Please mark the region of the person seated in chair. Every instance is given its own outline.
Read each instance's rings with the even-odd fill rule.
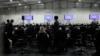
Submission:
[[[86,45],[86,41],[87,37],[86,39],[87,35],[87,27],[86,29],[85,25],[82,24],[80,28],[80,30],[82,37],[82,42],[85,47]]]
[[[70,34],[72,42],[73,43],[70,43],[74,45],[77,39],[80,39],[80,30],[78,29],[77,28],[74,24],[73,26],[71,26],[70,30]]]
[[[98,53],[99,55],[100,51],[100,29],[95,35],[96,41],[95,39],[94,46],[95,44],[96,53]]]
[[[49,35],[47,34],[45,28],[42,26],[41,25],[39,32],[36,36],[37,42],[38,47],[40,52],[47,52],[48,48]]]
[[[63,52],[64,51],[64,49],[66,49],[67,50],[67,45],[65,47],[66,41],[67,41],[67,32],[64,26],[61,26],[58,31],[55,33],[55,41],[54,41],[55,42],[56,50],[57,52]],[[66,48],[65,48],[66,47]]]

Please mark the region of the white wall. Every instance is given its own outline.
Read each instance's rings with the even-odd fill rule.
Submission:
[[[64,14],[73,14],[74,15],[74,19],[70,21],[72,22],[70,23],[89,23],[92,21],[90,20],[89,19],[89,14],[92,13],[100,13],[99,9],[95,9],[81,8],[75,8],[63,9],[59,10],[61,9],[35,9],[33,10],[32,8],[31,12],[29,9],[24,9],[20,8],[15,11],[14,9],[4,11],[4,10],[1,12],[5,12],[7,13],[2,13],[1,16],[1,22],[3,22],[7,20],[8,19],[14,19],[15,23],[14,21],[14,24],[18,24],[22,23],[21,16],[27,14],[32,14],[34,18],[35,19],[31,22],[34,23],[32,22],[37,23],[44,23],[45,22],[44,19],[44,15],[49,13],[55,15],[53,16],[58,15],[59,17],[59,22],[63,23],[67,23],[68,22],[64,20]],[[51,22],[52,24],[54,20],[52,20]]]

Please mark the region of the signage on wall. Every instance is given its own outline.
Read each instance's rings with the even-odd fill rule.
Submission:
[[[73,20],[73,14],[65,14],[64,16],[64,20]]]
[[[100,18],[99,14],[89,14],[89,19],[92,20],[99,20],[99,16]]]
[[[33,16],[31,15],[23,15],[22,18],[22,20],[33,20]]]
[[[53,19],[53,15],[51,14],[47,14],[45,15],[44,16],[44,20],[51,21]]]

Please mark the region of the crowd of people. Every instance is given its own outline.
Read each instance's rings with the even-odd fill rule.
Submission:
[[[68,47],[76,46],[75,41],[76,43],[78,40],[79,44],[77,46],[87,46],[87,42],[85,41],[89,41],[88,40],[92,42],[94,42],[95,47],[96,51],[96,52],[100,52],[100,48],[99,45],[100,39],[99,37],[100,31],[96,29],[99,29],[99,26],[96,24],[85,25],[83,24],[78,27],[75,25],[70,25],[72,24],[65,26],[67,25],[59,25],[58,16],[55,16],[54,18],[55,20],[54,25],[37,25],[39,24],[34,25],[28,24],[30,25],[18,25],[14,26],[13,24],[14,20],[7,20],[7,22],[4,28],[4,53],[10,53],[11,49],[10,45],[11,45],[10,41],[8,40],[12,40],[12,45],[13,45],[20,39],[22,39],[22,42],[27,43],[29,44],[27,45],[32,45],[32,41],[36,41],[37,45],[38,48],[40,52],[48,52],[49,47],[52,50],[56,50],[54,51],[59,53],[60,52],[68,51]]]

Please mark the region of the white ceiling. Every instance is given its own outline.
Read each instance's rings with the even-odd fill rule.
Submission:
[[[10,2],[10,0],[0,0],[0,7],[4,8],[5,7],[15,7],[20,6],[17,4],[21,3],[23,5],[21,6],[26,6],[26,5],[30,6],[31,4],[31,6],[39,4],[38,3],[38,1],[42,1],[40,2],[42,3],[46,6],[49,7],[47,6],[52,6],[54,4],[59,7],[61,6],[62,9],[65,4],[69,6],[67,7],[73,6],[71,7],[75,7],[75,3],[79,2],[78,1],[78,0],[13,0],[13,2]],[[90,7],[92,4],[92,6],[96,3],[97,3],[99,7],[100,1],[100,0],[81,0],[81,5],[78,7]],[[76,6],[77,8],[77,5]]]

